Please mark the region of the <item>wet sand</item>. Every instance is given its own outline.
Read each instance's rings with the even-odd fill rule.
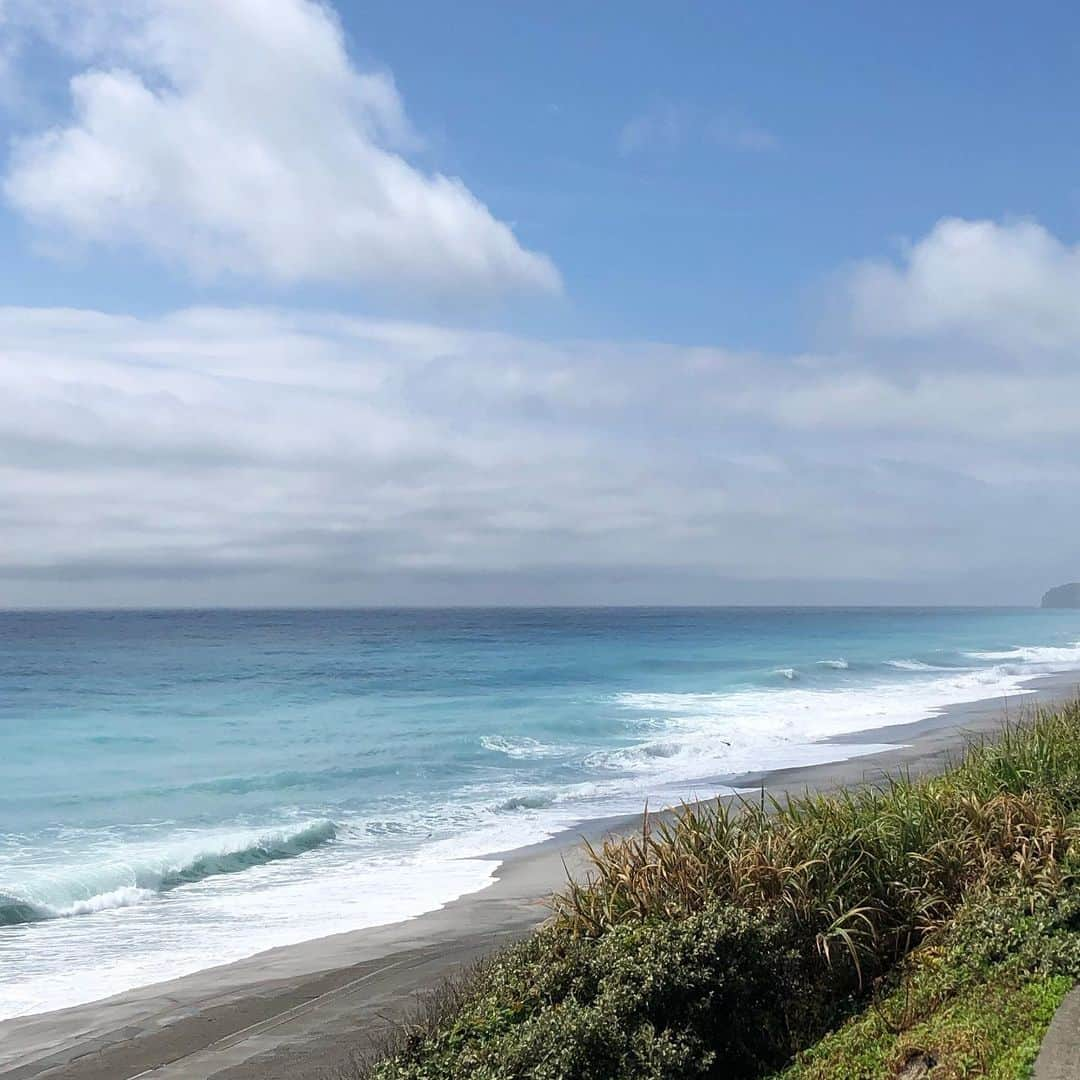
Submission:
[[[641,824],[625,817],[587,822],[544,843],[504,854],[492,885],[415,919],[266,951],[248,959],[124,993],[91,1004],[0,1022],[0,1075],[7,1080],[42,1077],[70,1080],[130,1080],[143,1076],[161,1080],[318,1080],[341,1075],[355,1057],[366,1053],[389,1023],[408,1014],[422,992],[496,947],[528,933],[547,916],[546,898],[565,881],[566,873],[583,873],[582,836],[593,838]],[[717,779],[716,788],[764,789],[771,794],[823,791],[875,782],[884,774],[902,769],[915,776],[940,770],[972,737],[996,732],[1008,712],[1014,718],[1030,705],[1077,698],[1080,687],[1080,672],[1032,679],[1034,693],[955,706],[918,723],[865,731],[833,740],[839,761]],[[842,760],[854,745],[886,744],[889,750]]]

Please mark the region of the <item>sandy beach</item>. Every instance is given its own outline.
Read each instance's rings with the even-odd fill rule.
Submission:
[[[222,1080],[307,1080],[336,1075],[358,1055],[365,1054],[386,1024],[406,1014],[421,994],[447,975],[494,948],[528,932],[547,916],[545,898],[565,880],[566,871],[580,873],[584,865],[579,841],[636,824],[621,818],[587,822],[546,842],[503,855],[492,885],[418,918],[267,951],[247,959],[61,1011],[17,1018],[0,1023],[0,1076],[7,1078],[54,1077],[75,1080],[124,1080],[145,1076],[168,1080],[216,1077]],[[1076,697],[1080,676],[1075,673],[1037,678],[1029,684],[1035,692],[1005,703],[999,698],[956,706],[921,722],[868,731],[832,741],[841,760],[845,744],[890,743],[890,750],[829,763],[718,779],[715,787],[761,788],[773,794],[873,783],[884,772],[905,769],[913,775],[934,771],[959,752],[968,738],[997,730],[1007,712],[1014,717],[1033,704]]]

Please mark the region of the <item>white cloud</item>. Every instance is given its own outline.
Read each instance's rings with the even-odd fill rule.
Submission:
[[[71,51],[87,67],[71,79],[72,122],[25,138],[16,144],[4,189],[11,206],[39,225],[93,243],[135,243],[204,277],[232,274],[283,282],[320,281],[421,286],[444,292],[559,291],[560,278],[550,259],[522,248],[509,226],[499,220],[456,178],[425,172],[404,157],[417,144],[396,87],[387,73],[358,71],[347,56],[342,32],[330,9],[314,0],[153,0],[70,0],[63,4],[31,4],[20,2],[21,20]]]
[[[1080,394],[1080,370],[1015,371],[941,367],[892,378],[870,357],[761,356],[649,343],[547,343],[508,335],[283,311],[202,309],[143,319],[80,311],[0,309],[0,596],[8,602],[385,602],[731,600],[718,581],[977,581],[977,599],[1000,574],[1008,600],[1040,592],[1046,565],[1068,565],[1080,519],[1067,493],[1080,489],[1080,435],[1072,406]],[[748,598],[783,601],[792,595],[777,586]],[[957,588],[936,598],[972,599]]]
[[[1029,359],[1032,352],[1068,350],[1071,360],[1080,344],[1080,246],[1064,244],[1036,222],[1022,221],[1004,224],[949,218],[939,221],[927,236],[905,247],[898,262],[874,261],[857,266],[848,280],[845,297],[850,327],[861,336],[881,339],[940,341],[944,339],[973,342],[983,349],[1003,350],[1017,360]]]

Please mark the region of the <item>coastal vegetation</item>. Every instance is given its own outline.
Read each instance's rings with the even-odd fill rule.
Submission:
[[[1052,1011],[1080,974],[1080,703],[1040,713],[969,749],[961,762],[930,778],[893,777],[879,786],[823,795],[687,807],[671,819],[645,820],[639,833],[610,839],[591,851],[592,873],[556,897],[550,922],[530,938],[499,953],[432,999],[423,1016],[400,1030],[381,1061],[366,1070],[374,1080],[513,1080],[670,1080],[698,1077],[852,1080],[1027,1076]]]

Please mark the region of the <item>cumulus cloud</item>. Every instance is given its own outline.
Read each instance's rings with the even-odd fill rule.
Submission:
[[[347,54],[343,33],[330,8],[316,0],[136,0],[67,0],[63,3],[12,1],[20,22],[66,49],[85,67],[70,80],[71,121],[18,140],[3,187],[10,205],[38,225],[90,243],[133,243],[206,278],[227,274],[285,282],[313,281],[418,286],[444,291],[560,290],[560,276],[549,258],[523,248],[515,236],[458,178],[425,171],[407,158],[417,143],[395,83],[386,72],[358,70]]]
[[[823,599],[904,600],[904,581],[932,582],[916,599],[965,600],[988,598],[1022,600],[1041,591],[1048,567],[1067,568],[1080,522],[1068,494],[1080,487],[1080,434],[1071,405],[1080,395],[1080,369],[1049,368],[1037,378],[1008,369],[941,365],[894,378],[866,355],[768,356],[654,343],[552,342],[418,324],[274,310],[195,309],[150,319],[84,311],[0,309],[0,522],[0,594],[8,603],[631,602]],[[838,594],[835,581],[865,583]]]
[[[868,338],[914,341],[969,341],[1020,360],[1026,355],[1067,350],[1071,359],[1080,345],[1080,246],[1065,244],[1033,220],[1004,223],[943,218],[924,238],[906,245],[897,261],[870,261],[853,269],[843,298],[851,330]]]

